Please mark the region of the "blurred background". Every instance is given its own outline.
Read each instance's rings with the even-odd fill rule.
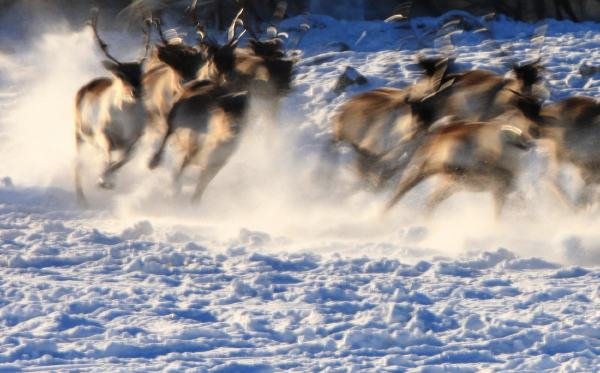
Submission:
[[[251,8],[259,21],[269,21],[278,6],[284,5],[286,17],[307,13],[325,14],[340,19],[384,19],[399,12],[411,17],[424,16],[437,16],[450,10],[463,10],[478,15],[493,13],[505,14],[512,18],[532,22],[545,18],[568,19],[574,21],[600,21],[600,0],[420,0],[416,1],[396,0],[215,0],[195,0],[199,15],[209,27],[223,28],[234,16],[239,7]],[[0,30],[4,36],[8,30],[25,33],[32,29],[31,24],[45,17],[61,16],[72,26],[76,27],[84,23],[91,7],[96,6],[102,8],[102,14],[108,21],[123,20],[127,14],[121,13],[126,8],[132,11],[140,11],[167,12],[177,17],[182,15],[185,8],[190,6],[194,0],[13,0],[0,0]],[[10,17],[4,17],[10,13]]]

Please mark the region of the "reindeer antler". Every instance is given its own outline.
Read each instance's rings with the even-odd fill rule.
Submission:
[[[228,44],[233,44],[238,41],[242,37],[245,32],[245,30],[239,35],[236,38],[235,34],[236,28],[240,23],[243,27],[243,22],[240,18],[244,11],[244,8],[241,8],[233,20],[228,29]]]
[[[384,22],[389,23],[402,21],[410,19],[409,18],[413,3],[413,1],[406,1],[395,8],[393,14],[384,20]]]
[[[165,37],[162,28],[162,19],[159,17],[155,19],[153,23],[155,24],[160,37],[162,42],[166,45],[168,44],[168,40]]]
[[[120,62],[115,58],[111,55],[109,54],[107,45],[100,37],[97,30],[97,23],[98,15],[99,11],[98,8],[93,8],[91,12],[91,17],[89,22],[92,29],[94,33],[94,35],[100,47],[104,53],[107,58],[113,61],[118,64],[120,64]]]
[[[144,56],[140,60],[144,60],[148,58],[149,53],[150,49],[151,33],[152,26],[154,22],[151,13],[144,21],[146,27],[141,29],[143,31],[145,38],[145,51]]]

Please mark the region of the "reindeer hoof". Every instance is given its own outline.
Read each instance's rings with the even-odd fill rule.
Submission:
[[[148,168],[152,170],[156,168],[160,163],[161,162],[161,158],[159,157],[153,157],[149,163],[148,166]]]
[[[112,181],[106,180],[104,179],[100,179],[98,183],[98,186],[101,188],[109,190],[114,189],[115,185]]]

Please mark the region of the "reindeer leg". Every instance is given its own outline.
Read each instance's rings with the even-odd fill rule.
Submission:
[[[182,187],[182,182],[181,177],[182,179],[183,174],[192,161],[197,155],[200,149],[196,149],[190,150],[184,157],[178,169],[174,172],[173,177],[173,186],[175,195],[180,195]]]
[[[494,204],[495,218],[498,219],[500,218],[509,192],[510,192],[512,185],[512,176],[508,175],[501,175],[499,179],[495,185],[495,187],[492,191],[493,196],[494,200]],[[506,170],[501,173],[506,174]]]
[[[549,181],[548,185],[548,189],[553,193],[563,206],[572,211],[576,211],[576,204],[573,203],[569,195],[565,189],[561,186],[557,179],[554,179]]]
[[[154,169],[159,165],[162,160],[163,153],[168,140],[175,131],[175,128],[167,123],[167,127],[166,131],[164,135],[161,139],[158,147],[155,153],[152,157],[148,165],[149,169]]]
[[[81,152],[81,148],[83,144],[83,140],[78,133],[76,136],[76,148],[75,173],[75,186],[78,204],[83,207],[88,207],[88,202],[85,196],[82,185],[81,180],[81,171],[82,165]]]
[[[378,183],[380,187],[384,187],[398,172],[398,167],[393,167],[385,165],[384,165],[379,173],[378,177],[379,175]]]
[[[402,172],[411,161],[415,151],[417,150],[422,143],[422,138],[413,138],[413,139],[392,150],[380,157],[378,161],[379,169],[380,184],[383,186],[396,175]]]
[[[116,162],[112,162],[109,166],[105,171],[105,176],[106,174],[107,178],[111,178],[113,173],[115,172],[126,164],[131,158],[135,142],[132,142],[124,151],[123,155],[120,160]]]
[[[339,142],[334,139],[330,139],[325,143],[320,151],[321,153],[320,158],[323,160],[318,163],[313,171],[314,179],[322,182],[323,187],[328,188],[334,188],[334,183],[337,176],[337,172],[340,165],[340,152],[338,148]]]
[[[431,216],[436,207],[452,195],[456,191],[457,187],[455,179],[450,175],[444,173],[443,178],[437,186],[433,193],[429,196],[427,201],[425,213],[427,217]]]
[[[132,141],[123,151],[123,154],[119,160],[115,162],[110,160],[110,154],[108,164],[102,175],[101,180],[102,180],[100,186],[106,189],[114,189],[114,184],[113,180],[114,176],[114,173],[125,165],[130,160],[133,153],[133,150],[136,142]]]
[[[208,167],[206,169],[202,170],[199,178],[198,183],[192,196],[192,202],[198,202],[202,196],[205,190],[208,185],[220,170],[224,166],[225,162],[220,163],[222,164],[212,164]]]
[[[594,184],[594,176],[592,171],[588,170],[582,170],[582,175],[584,182],[584,186],[577,200],[576,206],[579,211],[583,210],[591,206],[593,202],[594,192],[593,188]]]
[[[389,211],[406,193],[417,185],[421,182],[426,178],[432,174],[425,172],[423,166],[413,166],[412,168],[408,168],[406,173],[402,177],[396,190],[392,198],[386,205],[384,211],[385,212]]]
[[[582,190],[576,201],[576,208],[581,211],[581,210],[585,210],[587,207],[591,205],[593,198],[592,188],[588,185],[586,184],[582,189]]]
[[[353,143],[353,147],[356,153],[356,168],[359,175],[362,180],[365,181],[369,189],[373,189],[377,190],[381,185],[381,178],[377,171],[379,167],[378,162],[379,158],[365,150],[354,144]]]
[[[106,161],[106,165],[104,170],[98,182],[98,186],[105,189],[114,189],[114,183],[110,179],[111,175],[109,171],[112,163],[112,146],[109,138],[104,134],[98,135],[98,136],[97,141],[101,149],[103,149],[105,153]]]
[[[576,210],[575,206],[566,190],[562,186],[559,181],[559,173],[560,163],[558,155],[558,150],[556,142],[548,140],[542,143],[548,155],[547,173],[546,184],[551,193],[559,200],[561,204],[569,210],[574,211]]]
[[[494,210],[495,218],[498,219],[500,218],[506,201],[507,193],[509,191],[503,190],[495,190],[493,194],[494,200]]]
[[[202,170],[196,188],[192,197],[192,201],[197,202],[199,201],[205,190],[208,185],[217,174],[223,167],[235,149],[235,144],[231,142],[228,144],[221,144],[221,146],[208,153],[206,165]]]

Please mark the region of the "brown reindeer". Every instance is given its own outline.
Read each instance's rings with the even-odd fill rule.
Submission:
[[[505,77],[491,71],[483,70],[474,70],[453,74],[446,74],[442,76],[442,83],[451,80],[452,85],[430,101],[432,111],[430,121],[434,122],[450,116],[453,120],[472,122],[486,121],[501,114],[513,105],[518,95],[525,95],[542,99],[540,87],[543,69],[538,60],[533,62],[521,65],[515,65],[510,73],[511,77]]]
[[[357,168],[360,175],[376,188],[383,186],[406,162],[396,162],[402,154],[408,151],[407,145],[416,146],[414,142],[409,142],[416,134],[432,126],[439,126],[448,123],[487,121],[507,111],[524,105],[515,105],[523,100],[522,95],[532,96],[535,84],[539,83],[541,68],[537,62],[513,67],[514,78],[505,78],[493,72],[484,70],[475,70],[459,73],[452,73],[450,69],[452,61],[445,59],[422,59],[418,61],[425,71],[423,77],[413,85],[405,89],[382,88],[359,94],[343,105],[333,121],[333,143],[348,143],[354,150],[357,156]],[[416,110],[418,116],[414,116]]]
[[[385,167],[382,158],[399,147],[412,137],[417,130],[417,125],[412,115],[411,106],[407,104],[408,93],[403,90],[388,88],[381,88],[375,90],[359,94],[343,105],[333,120],[333,144],[340,144],[344,143],[350,145],[356,154],[356,167],[361,177],[374,187],[379,187],[394,174],[394,169]]]
[[[286,66],[282,59],[285,54],[280,52],[280,44],[250,41],[252,48],[237,48],[237,44],[245,31],[238,34],[237,29],[244,25],[240,18],[244,9],[242,8],[229,26],[227,43],[222,45],[204,32],[199,19],[196,18],[198,33],[200,37],[198,44],[194,46],[187,45],[179,38],[167,40],[163,34],[160,19],[156,24],[162,42],[157,46],[154,60],[158,62],[144,74],[144,82],[146,93],[146,104],[149,114],[149,121],[154,129],[163,135],[166,128],[166,118],[170,109],[181,93],[185,84],[196,79],[202,80],[206,79],[221,83],[226,83],[232,88],[243,90],[248,89],[252,82],[257,80],[274,81],[276,86],[280,87],[291,80],[291,64],[288,70],[287,81],[277,71]],[[261,54],[254,53],[254,49],[258,49]]]
[[[419,133],[416,147],[392,197],[386,207],[386,211],[394,206],[405,194],[424,180],[435,175],[440,176],[441,180],[434,192],[430,195],[427,204],[427,211],[431,212],[439,204],[455,192],[462,188],[491,191],[494,197],[496,214],[500,214],[507,196],[514,186],[514,181],[520,167],[519,156],[522,151],[531,147],[536,136],[539,116],[539,100],[523,96],[515,107],[487,122],[455,122],[432,128],[428,131]]]
[[[170,139],[176,153],[180,155],[181,162],[174,176],[175,182],[179,183],[179,178],[189,165],[197,165],[201,169],[198,183],[193,194],[193,200],[198,201],[209,183],[223,167],[236,148],[244,122],[244,116],[247,105],[247,92],[232,92],[226,87],[207,80],[203,80],[187,86],[180,98],[175,104],[169,115],[168,122],[168,131],[150,164],[150,168],[155,168],[161,161],[166,144]]]
[[[592,202],[591,198],[594,185],[600,184],[600,119],[600,102],[593,98],[581,96],[574,96],[546,106],[542,109],[542,126],[540,130],[542,138],[549,141],[543,141],[550,156],[550,164],[549,177],[551,181],[551,186],[563,200],[568,203],[569,198],[565,190],[559,184],[557,174],[558,166],[562,163],[572,163],[581,173],[585,186],[576,203],[577,207],[584,207]]]
[[[345,144],[350,145],[356,154],[356,167],[360,176],[368,182],[372,187],[379,188],[394,175],[398,167],[397,160],[405,150],[404,146],[418,131],[425,130],[429,124],[429,118],[423,116],[422,106],[440,92],[449,88],[454,81],[444,78],[447,72],[449,60],[441,58],[421,58],[417,61],[424,71],[423,77],[413,85],[404,89],[388,88],[380,88],[356,95],[342,105],[332,122],[332,144],[336,145]],[[414,116],[415,110],[420,112],[419,117]]]
[[[143,100],[142,70],[149,48],[149,30],[146,30],[146,55],[138,61],[122,63],[109,54],[107,45],[100,37],[97,30],[97,21],[98,11],[95,9],[90,23],[96,40],[108,60],[103,61],[103,66],[112,74],[112,78],[98,78],[83,86],[77,93],[75,103],[75,135],[77,155],[75,170],[75,185],[78,199],[82,204],[86,201],[81,182],[81,170],[82,166],[81,147],[86,143],[94,146],[105,155],[105,167],[100,177],[99,186],[109,189],[114,187],[113,174],[130,159],[134,147],[144,130],[146,118]],[[113,160],[113,152],[120,152],[119,160]]]
[[[178,38],[167,40],[163,33],[160,19],[156,23],[161,40],[154,51],[151,59],[153,63],[144,74],[143,81],[145,92],[145,103],[148,114],[148,127],[162,137],[167,132],[167,115],[183,90],[185,84],[196,79],[200,70],[207,60],[206,55],[199,46],[191,46],[186,44]]]
[[[189,165],[197,165],[201,168],[200,177],[193,196],[194,200],[198,200],[209,183],[225,164],[236,148],[244,122],[244,117],[248,103],[249,91],[255,94],[270,94],[274,100],[278,100],[278,94],[289,88],[293,63],[284,59],[285,53],[279,51],[281,44],[273,41],[266,42],[252,41],[249,48],[236,48],[243,33],[236,33],[237,28],[243,24],[240,11],[228,30],[228,42],[222,46],[213,38],[201,32],[201,46],[207,57],[207,62],[198,73],[199,79],[185,85],[169,113],[167,123],[167,131],[149,165],[152,170],[161,162],[167,143],[171,143],[181,162],[174,176],[177,185],[182,174]],[[260,90],[265,87],[269,89]]]
[[[287,58],[283,46],[282,40],[276,37],[266,41],[261,41],[256,33],[250,28],[245,26],[241,18],[244,9],[241,9],[230,26],[228,32],[228,41],[223,46],[210,36],[205,35],[202,42],[209,61],[199,72],[199,79],[209,79],[221,83],[225,83],[233,89],[248,90],[250,94],[268,98],[272,100],[279,98],[289,90],[291,85],[294,60]],[[248,48],[238,48],[237,44],[245,32],[249,32],[251,37]],[[236,35],[236,31],[240,26],[245,30]]]

